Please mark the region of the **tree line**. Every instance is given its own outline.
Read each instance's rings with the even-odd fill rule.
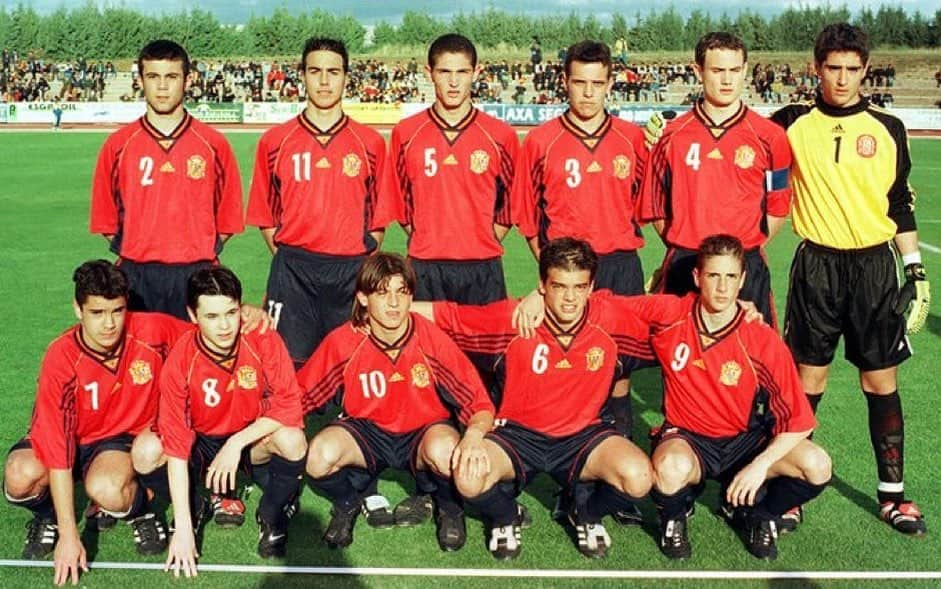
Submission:
[[[173,38],[186,46],[192,55],[206,57],[295,55],[302,40],[313,35],[340,37],[353,53],[380,53],[385,46],[423,46],[443,32],[456,31],[468,36],[481,48],[529,48],[535,35],[548,56],[578,40],[592,38],[613,44],[623,38],[630,52],[691,50],[701,35],[714,29],[737,33],[754,51],[807,51],[823,24],[845,20],[861,26],[870,34],[873,46],[884,48],[935,48],[941,46],[941,8],[928,17],[919,12],[908,13],[901,7],[884,5],[875,10],[867,8],[852,15],[846,7],[793,7],[769,18],[747,9],[734,16],[724,14],[716,18],[699,9],[685,17],[674,9],[613,15],[606,23],[591,14],[536,16],[515,14],[493,9],[456,15],[446,20],[415,11],[405,13],[400,23],[378,22],[368,36],[366,27],[351,16],[334,14],[320,9],[297,14],[280,7],[269,16],[254,16],[241,26],[224,25],[210,12],[196,8],[176,14],[149,16],[121,6],[100,7],[92,1],[83,6],[41,14],[21,4],[11,9],[0,8],[0,46],[25,56],[30,52],[51,59],[75,58],[100,59],[133,58],[141,46],[154,38]]]

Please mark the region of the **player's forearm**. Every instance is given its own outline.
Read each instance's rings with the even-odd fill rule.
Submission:
[[[766,243],[771,241],[786,223],[788,217],[780,217],[769,215],[766,216],[766,221],[768,228],[768,236]]]
[[[467,424],[464,436],[478,436],[482,439],[484,435],[492,430],[494,422],[494,416],[492,412],[488,411],[479,411],[471,416]]]
[[[494,235],[498,241],[502,242],[508,233],[511,227],[495,223],[494,223],[493,227]]]
[[[274,240],[274,236],[276,228],[273,227],[269,228],[260,228],[260,232],[271,254],[274,255],[277,251],[277,247]]]
[[[769,468],[789,453],[803,440],[809,436],[812,430],[800,432],[787,432],[781,433],[774,437],[762,453],[756,456],[752,463],[763,463],[766,468]]]
[[[239,448],[244,448],[250,445],[283,427],[283,424],[273,419],[266,417],[260,417],[254,422],[235,434],[230,438],[229,443],[237,444]]]
[[[78,536],[74,504],[74,482],[71,469],[51,469],[49,473],[49,487],[55,510],[59,532],[61,536],[73,535]]]
[[[899,253],[904,257],[919,252],[919,244],[917,231],[910,231],[896,234],[894,242]]]
[[[168,457],[167,466],[167,472],[174,515],[175,526],[178,531],[191,531],[192,525],[189,486],[189,475],[187,461],[174,457]]]
[[[528,237],[527,242],[536,260],[538,261],[540,256],[540,249],[538,241],[538,236],[533,237],[529,238]]]

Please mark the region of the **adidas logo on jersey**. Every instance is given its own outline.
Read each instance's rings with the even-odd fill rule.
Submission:
[[[710,159],[716,160],[720,160],[724,159],[721,153],[718,148],[715,148],[707,154],[707,158]]]
[[[394,372],[390,378],[389,377],[389,382],[400,382],[405,380],[403,375],[398,372]]]
[[[321,159],[316,162],[315,167],[319,169],[326,169],[331,167],[330,163],[326,157],[322,157]]]
[[[166,161],[160,168],[159,171],[163,173],[174,173],[175,169],[170,161]]]
[[[845,132],[841,124],[838,123],[836,126],[831,129],[831,133],[836,134],[844,134]]]
[[[596,161],[592,161],[592,163],[587,167],[586,172],[591,173],[597,173],[602,171],[602,168],[600,164]]]
[[[453,154],[449,154],[445,159],[443,162],[444,165],[458,165],[458,161],[457,160]]]
[[[566,359],[564,358],[555,364],[555,368],[562,369],[568,369],[572,368],[572,367],[571,363]]]

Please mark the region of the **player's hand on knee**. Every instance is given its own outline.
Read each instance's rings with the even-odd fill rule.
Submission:
[[[918,333],[923,327],[927,319],[930,306],[930,287],[923,264],[919,263],[913,263],[905,266],[905,281],[899,292],[895,308],[896,313],[903,315],[907,313],[906,320],[906,331],[910,334]]]
[[[236,486],[236,476],[242,453],[242,448],[230,440],[224,444],[207,470],[205,485],[207,489],[212,489],[213,493],[221,494],[230,489],[234,490]]]
[[[737,473],[728,487],[726,494],[726,500],[734,506],[754,505],[756,496],[761,487],[767,479],[768,467],[762,462],[756,460],[744,467]]]

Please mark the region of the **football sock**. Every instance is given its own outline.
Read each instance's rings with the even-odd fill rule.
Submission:
[[[904,457],[904,423],[900,398],[897,391],[887,395],[878,395],[864,391],[869,409],[869,425],[871,441],[876,459],[879,482],[877,495],[880,503],[891,501],[901,502],[904,497],[903,475]]]
[[[260,500],[257,514],[266,522],[281,526],[286,525],[287,519],[283,509],[294,497],[298,489],[298,481],[301,477],[306,458],[302,458],[293,462],[277,455],[273,455],[269,463],[269,481]]]
[[[693,492],[691,486],[686,486],[674,494],[668,495],[664,494],[655,488],[651,488],[650,496],[660,512],[662,520],[671,520],[685,518],[691,498]]]
[[[604,516],[616,512],[629,510],[641,498],[634,498],[624,493],[607,483],[598,481],[593,492],[585,504],[585,509],[578,511],[578,523],[600,523]]]
[[[458,495],[454,489],[452,480],[441,476],[429,470],[424,470],[416,472],[416,482],[420,491],[431,495],[438,510],[448,514],[456,515],[463,513],[463,508]]]
[[[252,482],[256,484],[263,489],[267,488],[269,484],[270,470],[270,464],[253,464],[251,468],[251,476]]]
[[[149,510],[149,502],[147,498],[147,491],[143,484],[138,483],[128,510],[125,514],[111,514],[117,517],[129,520],[133,519],[145,513]]]
[[[465,499],[465,503],[476,508],[490,527],[500,527],[512,524],[517,516],[517,510],[515,498],[507,491],[501,483],[497,483],[492,488],[473,498]]]
[[[40,493],[34,496],[21,499],[16,499],[11,497],[4,486],[5,495],[8,502],[14,505],[22,507],[29,510],[42,519],[49,520],[55,520],[55,513],[50,491],[48,488],[43,489]]]
[[[627,438],[632,439],[632,406],[630,394],[620,397],[611,397],[609,401],[609,406],[614,418],[614,428],[620,433],[626,436]]]
[[[757,519],[772,519],[786,512],[790,509],[804,504],[818,496],[826,488],[826,483],[819,485],[812,484],[802,479],[791,477],[781,476],[770,480],[767,484],[767,491],[764,498],[754,507],[753,514]]]
[[[361,501],[359,492],[358,494],[351,481],[347,467],[345,467],[332,474],[322,478],[312,478],[311,481],[313,486],[329,497],[336,508],[348,512],[355,508]]]
[[[144,486],[152,491],[156,497],[168,503],[171,501],[168,477],[166,464],[149,473],[138,475],[138,479]]]

